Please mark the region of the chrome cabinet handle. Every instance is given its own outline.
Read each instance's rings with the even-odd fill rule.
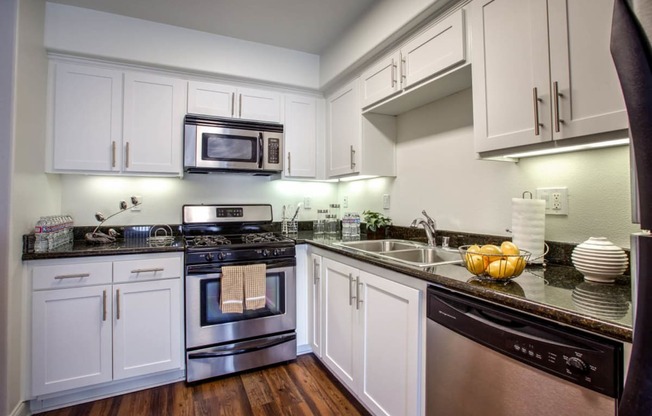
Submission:
[[[396,72],[397,67],[393,59],[392,61],[391,75],[392,83],[392,88],[394,88],[395,87],[397,83]]]
[[[119,320],[120,318],[120,291],[118,288],[116,291],[116,319]]]
[[[55,280],[60,280],[78,278],[82,278],[89,277],[90,275],[90,273],[80,273],[76,274],[60,275],[54,277]]]
[[[401,53],[401,84],[403,84],[405,83],[407,78],[406,73],[406,60]]]
[[[535,136],[541,135],[540,134],[540,129],[543,125],[539,122],[539,102],[542,100],[538,98],[538,91],[537,87],[533,87],[533,93],[534,115],[534,126]]]
[[[235,93],[231,93],[231,117],[234,117],[235,105]]]
[[[126,142],[125,157],[125,167],[128,168],[129,168],[130,160],[130,143],[128,142]]]
[[[288,152],[288,175],[291,175],[291,152]]]
[[[557,80],[553,84],[553,92],[554,106],[555,128],[555,132],[560,132],[560,124],[564,121],[560,119],[559,98],[564,96],[560,92],[559,94],[559,89]]]
[[[104,290],[103,291],[103,319],[101,320],[106,321],[107,319],[107,293],[106,289]]]
[[[319,264],[316,259],[313,259],[313,284],[316,285],[317,285],[320,279],[319,272]]]
[[[116,166],[116,142],[114,141],[112,141],[112,168],[115,168]]]
[[[354,170],[356,165],[355,160],[354,162],[355,156],[355,151],[353,145],[351,145],[350,148],[350,160],[351,170]]]
[[[359,276],[358,275],[356,278],[356,309],[359,310],[360,308],[360,303],[364,302],[363,301],[361,298],[360,293],[360,286],[362,286],[362,282],[361,284],[359,280],[360,280]]]
[[[238,107],[239,105],[238,113],[238,117],[242,118],[242,95],[240,92],[238,99]]]
[[[156,272],[160,272],[164,271],[164,268],[147,268],[143,269],[137,269],[131,270],[132,275],[133,274],[144,273],[152,272],[154,273]]]
[[[349,273],[349,305],[352,306],[353,300],[355,298],[353,295],[351,286],[353,282],[353,277],[351,273]]]

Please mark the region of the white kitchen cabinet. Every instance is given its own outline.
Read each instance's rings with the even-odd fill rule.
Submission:
[[[316,356],[321,357],[321,332],[322,328],[321,321],[321,310],[322,304],[321,300],[322,292],[322,257],[310,252],[308,268],[309,272],[308,277],[308,342],[313,352]]]
[[[117,70],[65,63],[54,64],[54,76],[51,87],[54,98],[52,105],[52,126],[51,130],[53,145],[52,169],[56,171],[92,171],[115,172],[120,170],[122,154],[118,150],[122,140],[122,72]]]
[[[374,414],[393,415],[418,415],[419,403],[419,308],[420,292],[415,289],[327,258],[322,258],[323,283],[322,310],[323,333],[322,358],[325,364],[341,381],[347,385]]]
[[[194,81],[188,81],[188,100],[187,109],[188,113],[264,121],[281,122],[281,98],[279,93],[249,88],[241,88],[229,85]]]
[[[628,128],[623,99],[609,49],[609,39],[613,1],[567,0],[477,0],[472,4],[471,21],[473,44],[473,93],[475,146],[476,152],[483,152],[610,132]]]
[[[53,96],[51,102],[51,159],[46,170],[56,173],[75,173],[155,175],[181,175],[181,151],[186,97],[185,82],[178,79],[141,72],[129,72],[85,64],[53,61],[50,92]]]
[[[180,279],[171,279],[119,284],[113,286],[115,314],[113,334],[114,339],[113,362],[113,377],[117,380],[181,367],[182,346],[181,321],[181,298]]]
[[[414,88],[454,67],[464,64],[466,60],[466,35],[464,9],[459,9],[448,16],[436,22],[404,43],[395,51],[365,71],[361,77],[361,92],[362,107],[366,108],[399,92],[403,92],[404,96],[400,98],[404,101],[410,101],[410,96],[419,95],[411,92],[407,95],[407,90]],[[425,104],[420,96],[415,99],[421,104]],[[407,106],[414,108],[411,103]]]
[[[181,155],[183,132],[183,119],[185,114],[186,88],[185,82],[179,79],[143,73],[127,72],[125,76],[124,91],[124,100],[123,167],[125,172],[148,173],[165,173],[178,174],[181,170]]]
[[[129,378],[183,368],[183,350],[181,292],[182,254],[153,254],[106,258],[62,259],[31,262],[28,269],[32,278],[32,356],[32,398]]]
[[[284,136],[284,140],[286,155],[284,177],[289,178],[317,178],[317,160],[318,126],[317,99],[312,97],[293,95],[285,95],[284,99],[285,105]]]
[[[328,97],[327,102],[327,175],[330,178],[355,175],[386,176],[395,176],[395,158],[396,118],[392,116],[373,114],[362,115],[359,96],[359,79],[356,78]]]

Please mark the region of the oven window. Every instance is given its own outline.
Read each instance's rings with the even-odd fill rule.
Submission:
[[[221,293],[220,279],[214,279],[202,280],[200,288],[201,292],[201,327],[225,323],[283,314],[285,313],[285,272],[272,272],[268,271],[266,279],[266,300],[265,307],[255,310],[244,310],[243,314],[235,313],[222,313],[220,306],[220,291]]]
[[[223,134],[207,133],[202,133],[202,140],[203,144],[202,149],[202,160],[228,161],[247,162],[257,163],[257,157],[258,139],[255,137],[239,136]]]

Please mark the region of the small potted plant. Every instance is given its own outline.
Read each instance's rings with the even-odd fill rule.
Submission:
[[[378,212],[370,211],[363,211],[363,219],[366,224],[367,236],[368,239],[382,239],[386,237],[387,227],[392,224],[391,218],[387,217],[382,214]]]

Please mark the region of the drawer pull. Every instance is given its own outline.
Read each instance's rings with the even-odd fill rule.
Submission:
[[[55,276],[54,279],[57,280],[72,279],[79,278],[77,279],[85,278],[90,276],[90,273],[78,273],[80,274],[75,274],[61,275]]]
[[[164,268],[146,268],[142,269],[138,269],[132,270],[131,271],[132,274],[145,273],[153,273],[160,272],[164,271]]]
[[[107,293],[106,288],[103,292],[103,319],[101,320],[106,321],[107,319]]]
[[[120,318],[120,291],[118,288],[116,291],[116,319],[119,320]]]

